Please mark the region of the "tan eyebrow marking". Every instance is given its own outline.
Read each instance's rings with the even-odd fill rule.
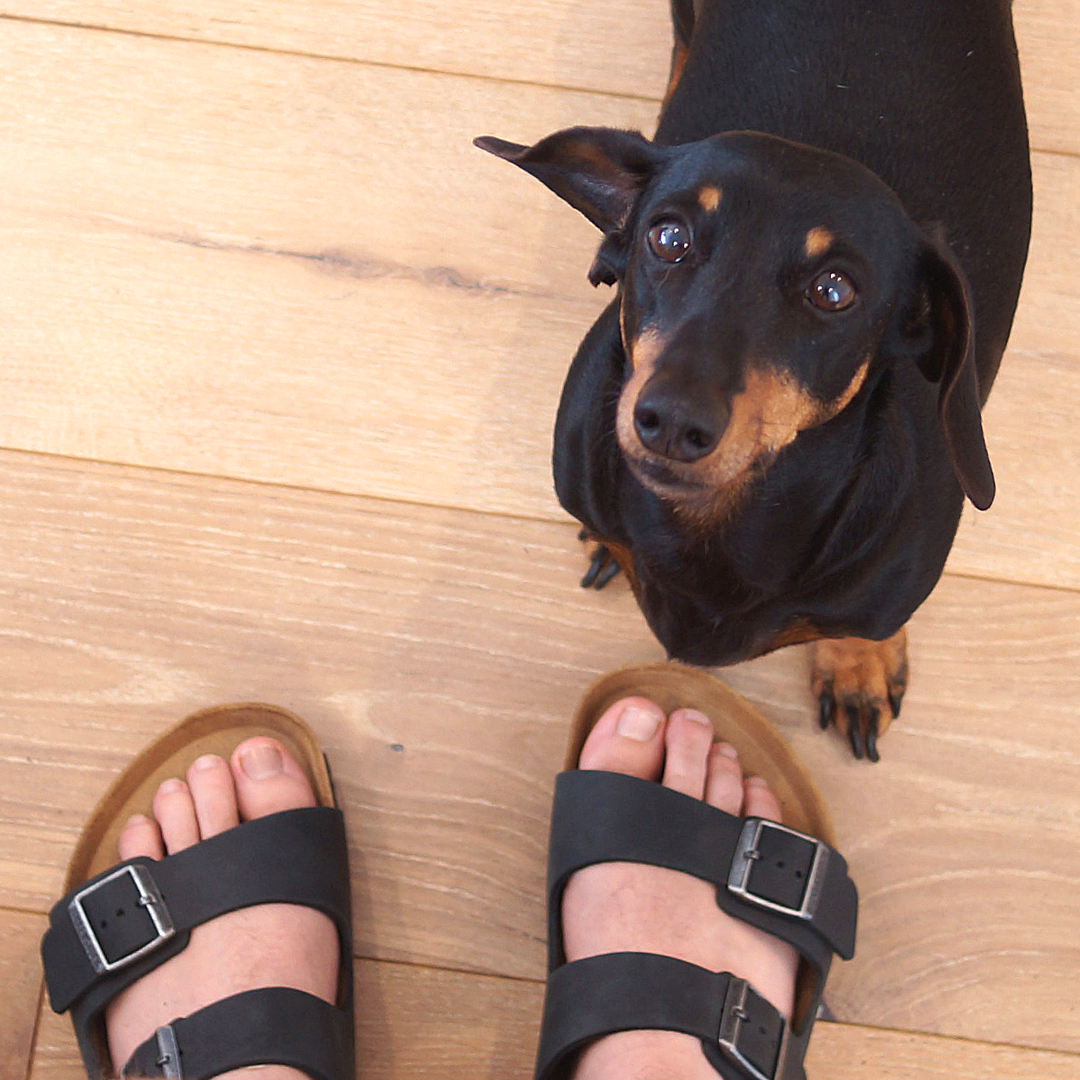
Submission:
[[[712,212],[716,210],[721,200],[721,191],[718,187],[711,185],[705,185],[699,191],[698,196],[699,204],[708,212]]]
[[[806,235],[804,247],[807,257],[814,258],[824,253],[834,242],[834,236],[825,226],[818,226],[809,230]]]

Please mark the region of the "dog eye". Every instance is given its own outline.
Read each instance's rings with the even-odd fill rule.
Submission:
[[[847,309],[854,303],[857,296],[856,286],[847,275],[837,270],[828,270],[818,275],[812,283],[808,292],[808,299],[819,309],[826,312],[838,312]]]
[[[671,263],[680,262],[687,254],[692,244],[689,229],[681,222],[675,219],[665,219],[652,226],[647,235],[650,248],[655,255],[662,260]]]

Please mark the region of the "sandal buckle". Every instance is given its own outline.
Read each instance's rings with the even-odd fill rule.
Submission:
[[[174,1029],[171,1024],[157,1028],[156,1035],[158,1047],[158,1057],[155,1064],[162,1070],[160,1076],[166,1080],[183,1080],[180,1053]]]
[[[776,1080],[783,1075],[782,1065],[784,1061],[788,1038],[788,1026],[781,1014],[743,979],[731,975],[723,1006],[717,1041],[720,1048],[743,1072],[750,1080]]]
[[[814,918],[828,870],[829,849],[823,842],[781,824],[760,818],[750,818],[745,821],[733,856],[727,884],[728,890],[747,902],[789,916],[809,921]]]
[[[176,933],[174,923],[157,886],[147,868],[139,864],[129,864],[120,867],[87,885],[75,893],[68,905],[68,911],[78,937],[95,972],[99,975],[122,968],[157,948]],[[116,917],[122,917],[123,908],[116,905],[132,904],[146,913],[145,931],[149,933],[121,950],[109,947],[99,932],[102,928],[100,909],[103,903],[118,910]],[[107,897],[103,895],[106,889],[117,895]]]

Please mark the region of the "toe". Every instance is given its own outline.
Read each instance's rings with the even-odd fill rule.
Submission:
[[[579,760],[579,768],[614,771],[647,779],[659,779],[664,756],[664,712],[658,705],[644,698],[635,698],[619,700],[604,712],[590,732],[583,746]]]
[[[120,860],[126,860],[142,856],[160,860],[165,854],[164,844],[160,830],[156,822],[145,815],[133,815],[125,824],[118,838],[118,852]]]
[[[760,777],[750,777],[745,781],[744,790],[743,812],[746,817],[759,817],[778,822],[782,820],[781,808],[779,802],[766,781]]]
[[[236,748],[231,759],[231,768],[235,782],[241,820],[250,820],[272,813],[316,805],[315,795],[301,767],[287,750],[276,740],[260,736],[245,741]]]
[[[708,756],[705,802],[731,815],[741,815],[744,795],[742,771],[735,748],[726,743],[717,743],[711,749]]]
[[[178,778],[171,778],[162,783],[155,794],[153,801],[153,813],[159,825],[166,852],[171,854],[191,846],[200,840],[199,826],[192,797],[187,784]]]
[[[206,839],[236,826],[240,821],[235,787],[228,763],[218,755],[208,754],[197,759],[188,770],[187,777],[188,786],[193,800],[201,836]]]
[[[669,719],[665,740],[663,785],[698,799],[704,798],[709,758],[714,734],[711,721],[702,713],[692,709],[681,709],[674,711]]]

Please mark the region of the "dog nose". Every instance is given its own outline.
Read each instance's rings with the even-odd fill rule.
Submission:
[[[634,426],[641,443],[650,451],[669,460],[689,464],[704,458],[716,447],[722,433],[723,425],[718,418],[707,414],[705,410],[685,401],[674,399],[662,393],[655,392],[641,396],[634,409]]]

